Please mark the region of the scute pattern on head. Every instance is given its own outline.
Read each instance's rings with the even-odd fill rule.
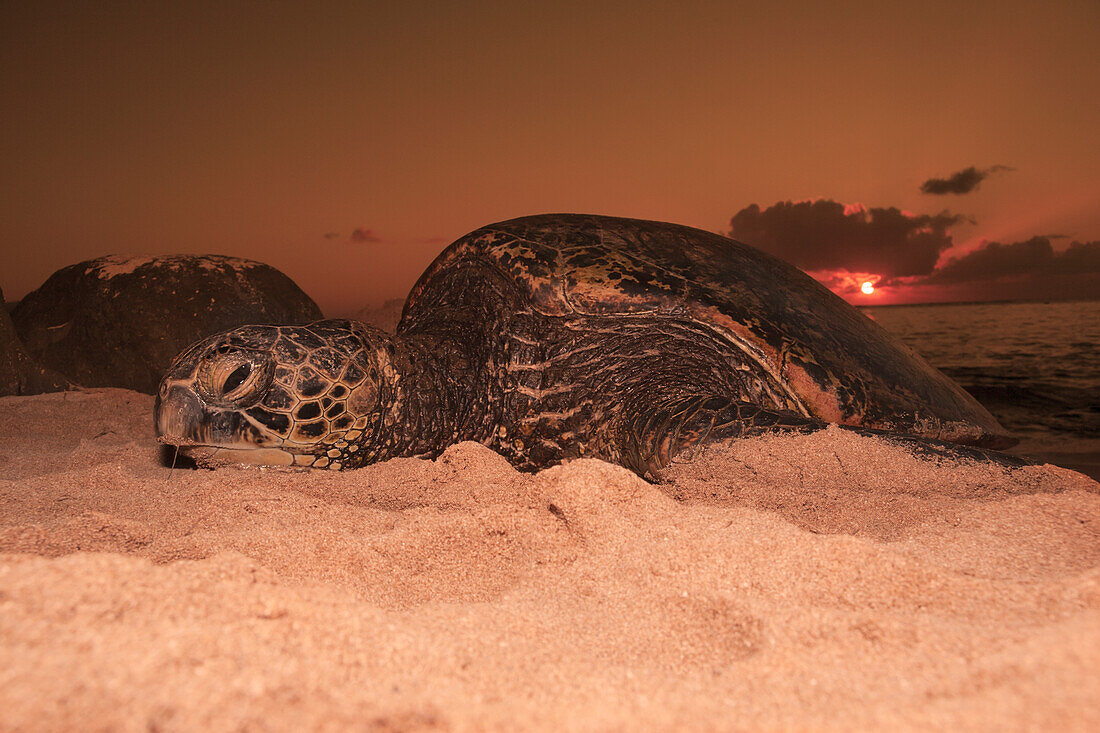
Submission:
[[[378,417],[372,413],[377,403],[377,370],[360,368],[360,364],[369,363],[373,357],[367,340],[356,337],[356,324],[344,321],[318,323],[299,328],[282,329],[270,350],[279,364],[272,388],[261,404],[246,411],[248,415],[285,439],[284,447],[294,451],[294,465],[340,469],[361,449],[359,438],[377,424]]]

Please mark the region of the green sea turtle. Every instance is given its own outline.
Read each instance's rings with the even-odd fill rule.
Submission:
[[[700,445],[776,428],[811,430],[832,423],[919,437],[925,447],[941,441],[998,448],[1015,442],[977,401],[868,318],[795,267],[730,238],[675,224],[597,216],[564,214],[525,217],[487,226],[459,239],[443,251],[413,287],[395,337],[353,320],[326,320],[303,326],[245,326],[207,338],[180,354],[160,384],[155,419],[158,438],[204,464],[243,463],[348,469],[397,456],[434,456],[456,441],[471,440],[490,446],[522,470],[535,470],[577,457],[600,457],[654,480],[673,458],[690,456]]]

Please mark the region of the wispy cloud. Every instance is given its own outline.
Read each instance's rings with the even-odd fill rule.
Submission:
[[[371,229],[361,228],[356,228],[352,233],[350,237],[351,242],[359,244],[379,243],[381,240]]]
[[[926,194],[939,195],[951,194],[959,195],[968,193],[976,189],[984,179],[994,173],[1012,171],[1016,169],[1003,165],[995,165],[989,168],[982,169],[972,166],[955,173],[946,178],[930,178],[921,184],[920,191]]]

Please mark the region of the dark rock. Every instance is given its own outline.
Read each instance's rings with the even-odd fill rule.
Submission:
[[[320,309],[290,278],[270,266],[254,261],[215,255],[116,256],[112,255],[66,267],[53,274],[40,288],[26,296],[11,313],[17,332],[30,354],[45,366],[52,367],[83,386],[120,387],[154,393],[160,378],[177,354],[194,342],[216,332],[247,324],[300,324],[323,318]]]
[[[5,303],[2,290],[0,290],[0,396],[15,395],[25,395],[64,390],[71,386],[64,377],[39,365],[26,351],[19,339]]]

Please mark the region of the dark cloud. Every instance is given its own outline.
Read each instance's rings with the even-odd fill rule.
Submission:
[[[897,287],[896,292],[905,299],[920,301],[1052,300],[1094,299],[1100,291],[1100,241],[1086,242],[1073,242],[1065,249],[1055,250],[1048,237],[1034,237],[1029,240],[1005,244],[992,241],[963,256],[949,260],[927,276],[904,278],[878,283],[880,287]],[[837,292],[846,293],[855,291],[836,288]]]
[[[354,243],[365,244],[381,242],[380,238],[371,229],[357,228],[351,233],[350,240]]]
[[[1057,273],[1073,274],[1077,273],[1100,274],[1100,240],[1088,242],[1072,242],[1068,248],[1060,253],[1055,254],[1053,269]],[[1099,290],[1092,294],[1096,295]]]
[[[957,172],[946,178],[930,178],[921,185],[920,189],[923,193],[936,195],[953,194],[957,195],[969,193],[978,187],[983,180],[993,173],[1015,170],[1010,167],[1002,165],[995,165],[986,169],[979,169],[972,166]]]
[[[931,284],[942,284],[1016,278],[1034,279],[1038,277],[1054,275],[1086,275],[1100,273],[1100,241],[1086,242],[1072,242],[1067,249],[1056,253],[1048,237],[1035,237],[1030,240],[1006,244],[991,241],[978,249],[959,258],[950,260],[922,281]]]
[[[838,270],[876,274],[884,278],[927,275],[932,272],[941,253],[954,245],[947,229],[966,218],[946,212],[934,215],[916,215],[894,208],[865,208],[861,205],[848,205],[825,199],[816,201],[780,202],[762,211],[756,203],[743,209],[731,219],[729,236],[762,249],[809,271]]]
[[[935,265],[953,245],[950,229],[967,218],[945,212],[935,215],[917,215],[894,208],[869,208],[826,200],[796,202],[781,202],[763,210],[755,204],[744,208],[731,219],[729,235],[792,262],[841,295],[856,295],[863,280],[871,280],[877,288],[892,289],[898,297],[924,301],[1061,299],[1094,298],[1100,291],[1100,241],[1073,242],[1056,250],[1051,241],[1068,238],[1058,233],[1013,243],[990,242],[971,252]]]

